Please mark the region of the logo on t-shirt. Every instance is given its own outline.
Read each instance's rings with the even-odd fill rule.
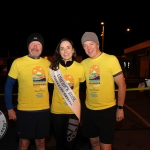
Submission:
[[[64,78],[72,90],[73,88],[74,90],[74,78],[70,75],[65,75]]]
[[[94,65],[90,68],[89,73],[89,84],[100,84],[100,71],[99,66],[95,65]]]
[[[36,87],[45,87],[46,85],[46,77],[45,72],[43,68],[39,66],[37,66],[33,68],[32,73],[33,86]]]

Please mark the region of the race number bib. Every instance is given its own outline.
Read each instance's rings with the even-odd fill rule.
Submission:
[[[4,136],[7,130],[7,121],[3,113],[0,111],[0,139]]]

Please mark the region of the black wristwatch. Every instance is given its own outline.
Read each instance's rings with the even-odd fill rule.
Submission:
[[[117,105],[118,110],[119,109],[123,109],[123,106],[121,106]]]

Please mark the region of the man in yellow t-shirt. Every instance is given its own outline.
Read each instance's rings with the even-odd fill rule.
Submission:
[[[97,35],[93,32],[85,32],[82,37],[81,40],[82,45],[85,52],[89,57],[81,62],[85,69],[86,87],[86,99],[85,104],[86,106],[83,115],[83,134],[88,137],[89,137],[92,148],[92,150],[98,150],[102,149],[105,150],[109,150],[112,148],[112,144],[115,130],[116,120],[120,121],[124,118],[124,114],[123,107],[125,99],[126,91],[126,85],[124,80],[124,76],[120,65],[117,58],[113,55],[110,55],[100,51],[100,46],[99,41]],[[118,100],[115,99],[115,82],[118,87]]]
[[[18,150],[27,150],[30,143],[30,139],[35,139],[36,149],[41,150],[45,150],[45,137],[50,134],[50,107],[49,100],[48,83],[50,75],[49,74],[49,70],[50,62],[40,56],[42,52],[44,44],[44,40],[42,36],[38,33],[33,33],[27,38],[28,55],[18,58],[14,60],[11,66],[5,86],[5,101],[9,119],[16,120],[17,122],[17,134],[19,138],[19,146]],[[15,112],[13,108],[12,99],[13,86],[14,86],[16,79],[18,82],[18,100],[17,111]]]

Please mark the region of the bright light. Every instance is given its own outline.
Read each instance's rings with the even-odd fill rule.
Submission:
[[[130,28],[127,28],[128,33],[130,30]]]

